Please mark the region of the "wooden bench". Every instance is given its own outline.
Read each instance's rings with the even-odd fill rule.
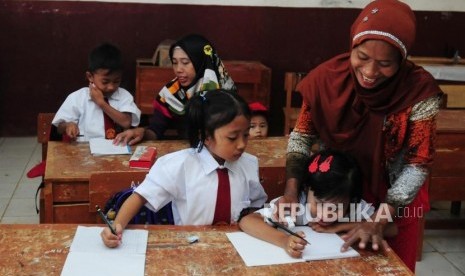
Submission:
[[[271,69],[257,61],[245,61],[225,60],[224,65],[237,86],[238,92],[247,102],[259,101],[269,109],[270,99],[271,75]],[[153,101],[162,87],[174,77],[173,69],[170,67],[162,67],[154,66],[151,59],[138,59],[136,66],[136,83],[135,102],[141,110],[143,114],[153,114]]]

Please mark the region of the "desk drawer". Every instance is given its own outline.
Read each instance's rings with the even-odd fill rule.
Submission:
[[[97,217],[96,212],[93,213],[89,212],[89,203],[83,203],[79,204],[73,204],[53,205],[53,223],[88,223],[95,224],[97,221]]]
[[[60,203],[83,202],[89,202],[89,186],[88,182],[82,182],[75,182],[71,183],[67,182],[63,182],[53,183],[52,190],[53,188],[53,203]]]

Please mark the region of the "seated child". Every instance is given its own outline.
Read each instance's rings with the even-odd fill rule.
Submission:
[[[251,114],[247,104],[237,93],[233,93],[223,90],[212,90],[203,95],[192,96],[186,108],[187,130],[191,148],[185,149],[162,156],[154,164],[143,182],[136,188],[134,193],[124,202],[114,221],[114,225],[117,235],[113,235],[107,226],[100,234],[105,245],[109,247],[115,247],[120,244],[123,230],[131,219],[144,204],[153,211],[157,211],[171,201],[172,203],[174,221],[176,225],[204,225],[237,223],[242,211],[248,208],[261,208],[266,201],[267,197],[259,180],[258,169],[258,158],[245,152],[249,135],[250,118]]]
[[[299,201],[301,209],[296,212],[295,225],[308,225],[318,232],[347,232],[356,226],[357,222],[347,221],[347,219],[366,218],[374,213],[374,208],[361,199],[362,192],[360,171],[354,159],[347,155],[337,151],[325,150],[312,156],[308,170],[307,178],[301,188]],[[244,217],[239,224],[241,229],[251,235],[281,247],[292,257],[300,257],[306,245],[306,241],[279,231],[271,226],[269,222],[265,222],[264,217],[270,217],[274,219],[273,214],[278,210],[274,210],[274,203],[280,198],[276,198],[270,202],[271,208],[266,208]],[[385,236],[391,236],[396,235],[395,223],[391,223],[386,227]],[[350,214],[349,210],[358,212],[356,208],[350,208],[350,204],[360,204],[358,210],[365,210],[366,216]],[[297,232],[303,237],[303,232]],[[279,221],[286,221],[281,217]]]
[[[92,50],[89,56],[88,71],[85,73],[90,86],[80,89],[70,94],[59,109],[51,123],[57,127],[58,133],[63,134],[74,140],[79,136],[81,141],[87,141],[91,138],[100,138],[113,139],[117,131],[130,128],[139,124],[141,112],[136,105],[131,94],[126,90],[120,87],[123,64],[121,53],[118,48],[108,43],[105,43]]]
[[[249,107],[252,113],[252,115],[250,125],[250,138],[266,138],[268,135],[268,110],[265,106],[258,102],[254,102],[249,104]]]

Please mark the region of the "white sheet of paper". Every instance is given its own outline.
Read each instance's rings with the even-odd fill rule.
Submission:
[[[71,246],[61,274],[62,276],[87,275],[109,275],[113,276],[122,275],[144,275],[148,232],[147,230],[124,230],[122,244],[116,248],[109,248],[104,245],[100,236],[103,227],[90,227],[78,226],[76,233]]]
[[[320,233],[313,231],[310,227],[302,226],[293,228],[293,232],[303,231],[310,244],[306,246],[302,258],[294,258],[288,255],[285,250],[279,247],[251,236],[243,232],[235,232],[226,234],[247,266],[255,266],[279,264],[302,262],[306,261],[354,257],[360,256],[358,252],[351,248],[345,252],[339,252],[344,242],[337,234],[329,233]]]
[[[113,145],[113,140],[110,140],[102,138],[93,138],[89,140],[89,142],[90,150],[92,155],[114,155],[127,154],[131,154],[131,150],[130,146],[126,145]]]

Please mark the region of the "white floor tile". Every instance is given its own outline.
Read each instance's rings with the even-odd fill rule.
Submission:
[[[416,263],[416,269],[415,274],[418,276],[463,276],[465,275],[461,272],[444,257],[441,254],[434,252],[430,253],[424,253],[422,256],[422,261]]]
[[[24,169],[1,169],[0,167],[0,183],[18,183],[21,178],[24,171]]]
[[[422,251],[423,253],[434,252],[435,250],[427,241],[423,241],[423,246]]]
[[[458,230],[426,230],[425,240],[437,251],[442,253],[445,252],[459,252],[464,251],[465,245],[465,229]]]
[[[18,184],[14,183],[2,182],[4,183],[0,183],[0,198],[4,199],[8,199],[11,198],[14,192],[17,185]]]
[[[40,184],[41,180],[41,178],[38,178],[34,179],[29,181],[31,182],[20,182],[17,186],[12,197],[12,198],[17,199],[21,198],[34,199],[37,189]]]
[[[34,148],[38,142],[37,141],[37,137],[4,137],[4,140],[2,144],[2,147],[23,148]]]
[[[39,224],[40,220],[39,215],[35,215],[37,216],[31,216],[13,217],[3,217],[0,222],[0,223],[5,224]]]
[[[464,263],[465,255],[465,247],[462,252],[446,253],[444,253],[444,257],[457,267],[462,273],[465,273],[465,261]]]
[[[0,218],[2,217],[5,212],[7,207],[10,200],[9,198],[0,198]]]
[[[12,198],[9,205],[4,214],[4,217],[26,217],[35,216],[36,214],[35,203],[34,199],[30,198]]]

